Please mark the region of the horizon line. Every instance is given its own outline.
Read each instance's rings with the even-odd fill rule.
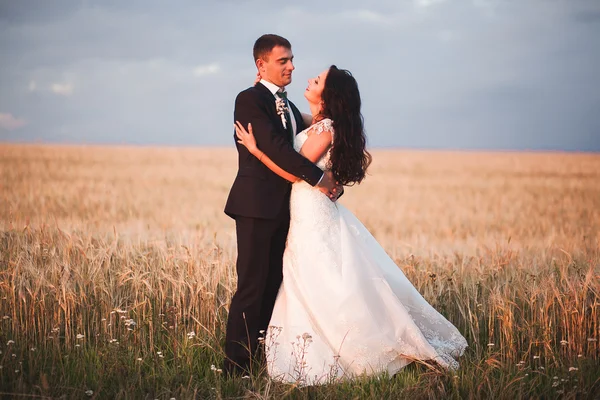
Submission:
[[[481,152],[504,153],[565,153],[588,154],[596,155],[600,153],[600,149],[589,149],[585,150],[577,149],[544,148],[522,148],[478,147],[440,147],[386,145],[382,146],[370,146],[366,148],[370,151],[422,151],[445,152]],[[217,144],[209,145],[194,144],[134,143],[123,143],[111,142],[107,143],[89,142],[56,142],[34,141],[0,141],[0,147],[21,146],[73,147],[113,147],[117,148],[121,147],[132,148],[164,148],[179,149],[183,148],[196,149],[236,150],[233,145],[221,145]]]

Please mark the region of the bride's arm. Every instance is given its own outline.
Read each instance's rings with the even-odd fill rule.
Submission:
[[[293,183],[301,179],[293,175],[282,169],[276,164],[263,152],[258,149],[252,130],[252,125],[248,123],[248,131],[245,130],[242,124],[236,121],[235,128],[239,143],[245,146],[249,152],[259,159],[265,166],[278,175]],[[333,136],[331,130],[320,128],[318,133],[314,127],[307,132],[308,137],[300,150],[300,154],[315,164],[328,151],[332,144],[332,140]],[[332,197],[328,195],[332,201],[336,201],[345,192],[342,185],[336,184],[336,187],[332,191],[335,195]],[[327,174],[333,181],[333,174],[329,171],[324,173],[322,180]]]
[[[299,180],[299,178],[289,173],[281,168],[276,164],[263,152],[258,148],[252,130],[252,125],[248,124],[248,130],[247,132],[241,124],[237,120],[235,126],[238,142],[245,146],[252,155],[253,155],[268,168],[276,174],[285,179],[293,183]]]
[[[308,136],[300,150],[300,154],[312,162],[316,164],[328,150],[332,143],[332,133],[328,130],[323,130],[318,133],[312,128],[307,132]]]
[[[242,124],[236,121],[235,128],[239,143],[245,146],[255,157],[272,171],[283,178],[291,182],[296,182],[299,178],[283,170],[258,148],[252,130],[252,125],[248,123],[248,131],[244,128]],[[308,137],[300,150],[300,154],[312,162],[317,163],[330,147],[332,143],[332,134],[330,130],[322,129],[318,132],[312,127],[307,133]]]
[[[245,146],[251,154],[256,157],[272,171],[286,179],[293,182],[299,179],[290,174],[282,169],[257,147],[256,140],[253,134],[252,125],[248,123],[248,130],[246,130],[240,122],[236,120],[235,128],[239,143]],[[299,152],[303,156],[313,163],[317,163],[329,148],[332,143],[332,131],[320,128],[318,133],[313,127],[307,131],[307,138]],[[293,177],[296,179],[289,179]]]

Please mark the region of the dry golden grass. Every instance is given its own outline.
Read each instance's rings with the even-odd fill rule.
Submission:
[[[435,152],[374,151],[374,163],[364,184],[348,189],[341,201],[355,213],[390,251],[439,253],[474,250],[481,246],[504,244],[510,239],[517,247],[542,249],[557,245],[566,249],[578,248],[584,243],[597,247],[600,236],[600,154]],[[4,229],[12,221],[18,226],[29,223],[38,227],[42,223],[67,229],[80,229],[89,232],[116,231],[138,237],[159,236],[164,232],[180,235],[218,236],[221,243],[233,242],[233,223],[222,211],[227,194],[236,172],[236,153],[229,149],[205,149],[2,145],[0,149],[0,169],[2,189],[0,220]]]
[[[591,397],[598,390],[600,321],[600,154],[373,151],[374,162],[365,183],[348,189],[341,201],[357,214],[426,298],[454,323],[468,339],[470,347],[457,376],[416,366],[390,381],[367,380],[331,387],[296,389],[252,377],[249,381],[227,382],[209,367],[221,363],[224,320],[234,285],[235,236],[233,222],[221,212],[236,169],[236,152],[226,149],[197,149],[20,145],[0,145],[0,314],[5,317],[0,322],[0,383],[5,392],[75,397],[92,388],[99,397],[257,397],[261,398],[420,397]]]

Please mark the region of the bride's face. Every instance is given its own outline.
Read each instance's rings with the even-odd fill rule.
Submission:
[[[324,87],[325,81],[328,75],[329,69],[327,69],[322,72],[316,78],[312,78],[308,80],[308,86],[305,91],[305,97],[308,101],[308,102],[313,104],[317,104],[321,102],[321,97]]]

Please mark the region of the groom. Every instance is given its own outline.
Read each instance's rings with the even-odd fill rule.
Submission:
[[[239,169],[225,206],[225,213],[235,219],[238,253],[236,268],[238,279],[237,289],[232,299],[227,323],[224,370],[230,375],[249,373],[251,359],[257,352],[259,332],[267,330],[279,288],[282,281],[282,262],[290,220],[289,207],[291,184],[271,171],[238,142],[235,134]],[[239,93],[235,101],[234,120],[242,123],[245,128],[251,122],[258,146],[272,161],[286,171],[317,187],[335,201],[340,190],[330,173],[325,174],[314,164],[293,149],[293,136],[305,128],[301,113],[288,99],[284,87],[291,83],[294,67],[291,45],[287,39],[277,35],[266,34],[256,40],[253,51],[255,62],[262,79],[258,84]],[[279,107],[279,114],[275,103],[283,101],[287,108]]]

